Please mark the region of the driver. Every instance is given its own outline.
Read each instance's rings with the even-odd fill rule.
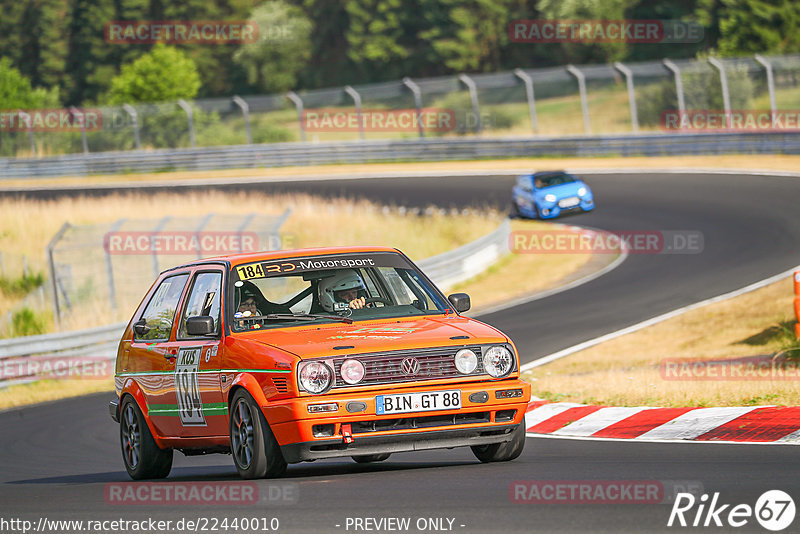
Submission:
[[[350,269],[338,270],[333,276],[322,279],[319,283],[319,298],[321,306],[328,312],[339,311],[343,309],[362,309],[366,304],[366,287],[361,278],[355,270]]]

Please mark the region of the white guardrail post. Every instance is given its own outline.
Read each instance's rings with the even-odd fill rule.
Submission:
[[[34,381],[50,372],[67,372],[64,368],[70,361],[82,363],[89,362],[108,362],[115,359],[119,342],[127,323],[118,323],[101,327],[63,333],[56,333],[0,340],[0,388],[18,383]],[[496,230],[474,241],[453,250],[419,261],[417,265],[444,291],[484,271],[508,252],[508,241],[510,233],[510,222],[507,218]]]

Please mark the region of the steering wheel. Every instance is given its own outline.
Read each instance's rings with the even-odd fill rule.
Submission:
[[[391,307],[392,303],[389,299],[381,297],[369,297],[365,299],[365,306],[375,303],[379,302]]]

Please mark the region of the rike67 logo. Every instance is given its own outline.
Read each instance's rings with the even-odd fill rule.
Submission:
[[[792,524],[796,512],[794,500],[786,493],[780,490],[769,490],[762,494],[757,500],[753,508],[748,504],[724,504],[719,501],[720,492],[716,492],[709,498],[709,494],[702,494],[698,499],[690,493],[679,493],[676,497],[666,526],[696,527],[723,526],[738,528],[748,524],[754,519],[764,528],[771,531],[782,531]]]

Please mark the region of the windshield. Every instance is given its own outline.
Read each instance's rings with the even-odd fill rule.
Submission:
[[[560,174],[537,176],[535,178],[535,185],[537,189],[545,188],[574,182],[576,181],[575,177],[565,173]]]
[[[394,253],[367,253],[254,262],[235,267],[232,271],[232,294],[230,327],[235,332],[305,323],[312,321],[327,322],[345,319],[355,321],[394,317],[404,317],[444,313],[452,309],[438,290],[401,255]]]

